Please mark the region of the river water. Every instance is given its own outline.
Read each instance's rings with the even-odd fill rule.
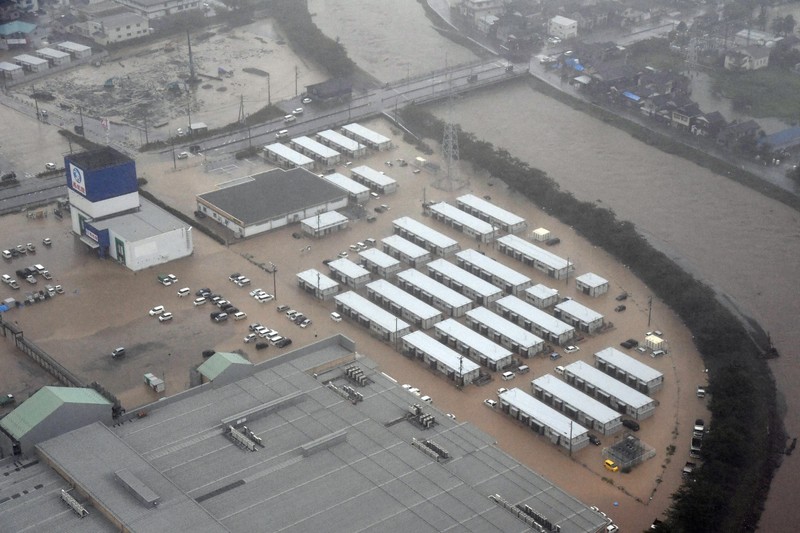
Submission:
[[[800,330],[794,322],[800,311],[800,285],[796,279],[800,257],[800,213],[694,164],[632,139],[629,135],[533,91],[524,82],[460,99],[453,108],[454,120],[465,129],[545,171],[579,199],[598,202],[616,212],[619,218],[631,221],[657,246],[702,280],[729,296],[742,312],[757,320],[771,335],[782,356],[770,363],[783,401],[789,411],[785,420],[790,437],[800,433],[800,394],[795,385],[800,380],[797,347],[800,343]],[[331,37],[340,37],[353,59],[369,72],[384,80],[403,78],[406,67],[414,74],[443,66],[445,50],[452,64],[472,56],[433,31],[415,0],[345,2],[313,0],[309,3],[318,25]],[[775,478],[760,526],[763,531],[786,531],[800,520],[796,497],[800,490],[800,470],[796,456],[787,457]],[[435,110],[442,118],[446,115],[444,109]]]

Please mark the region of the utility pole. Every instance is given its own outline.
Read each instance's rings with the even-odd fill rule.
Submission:
[[[79,106],[79,113],[80,121],[81,133],[85,138],[85,133],[83,117],[82,112],[82,107]]]
[[[171,145],[173,162],[174,170],[177,170],[177,162],[175,154],[174,145],[174,137],[172,136],[170,137],[171,141]]]
[[[149,144],[148,133],[148,125],[147,116],[144,117],[145,131],[145,143],[148,144]]]
[[[35,85],[32,84],[32,88],[33,96],[36,112],[37,120],[40,120],[40,111],[38,107],[38,100],[36,96],[36,92]]]
[[[268,99],[268,106],[271,106],[271,94],[270,79],[270,75],[271,74],[267,73],[267,79]]]
[[[650,327],[651,323],[652,302],[652,296],[651,296],[649,297],[648,298],[648,327]]]
[[[239,114],[238,118],[238,122],[242,125],[245,121],[244,104],[243,98],[243,95],[241,95],[240,98]]]
[[[295,66],[295,95],[297,98],[298,94],[298,85],[299,75],[298,68],[299,67]]]
[[[187,112],[189,125],[191,128],[192,121],[191,119],[190,104],[187,104]]]

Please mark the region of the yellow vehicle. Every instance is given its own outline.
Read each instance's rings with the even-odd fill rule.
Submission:
[[[604,467],[608,470],[612,472],[617,472],[619,469],[618,465],[613,461],[607,458],[604,462]]]

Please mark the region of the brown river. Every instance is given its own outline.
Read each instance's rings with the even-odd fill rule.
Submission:
[[[458,100],[453,110],[454,120],[467,130],[543,170],[580,199],[597,202],[615,211],[619,218],[632,221],[651,242],[705,282],[729,297],[741,312],[755,319],[768,331],[782,356],[770,363],[786,411],[785,422],[789,437],[800,434],[800,392],[795,385],[800,379],[797,347],[800,343],[800,330],[794,322],[800,314],[800,284],[796,278],[800,261],[800,213],[685,160],[667,154],[635,140],[626,134],[550,99],[521,83]],[[357,63],[380,79],[400,79],[407,75],[443,67],[445,52],[450,64],[470,59],[472,54],[437,35],[416,0],[348,2],[312,0],[308,3],[318,25],[330,36],[339,38]],[[787,456],[775,477],[760,525],[762,531],[790,531],[800,520],[800,507],[795,504],[800,488],[800,467],[797,456]],[[435,110],[443,119],[447,112],[442,108]]]

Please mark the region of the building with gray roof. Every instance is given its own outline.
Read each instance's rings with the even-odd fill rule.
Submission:
[[[312,268],[297,274],[298,286],[318,299],[327,300],[333,297],[339,290],[339,284],[334,280],[323,274],[316,269]]]
[[[415,331],[402,337],[402,354],[421,360],[430,367],[445,375],[459,386],[467,385],[478,379],[480,372],[479,365],[421,331]]]
[[[408,216],[404,216],[394,220],[392,224],[395,233],[428,250],[433,254],[438,256],[445,257],[454,253],[460,249],[459,242]]]
[[[456,206],[460,209],[477,217],[482,220],[486,221],[508,233],[517,233],[525,229],[527,226],[525,219],[472,194],[468,194],[456,198]]]
[[[484,254],[473,249],[467,249],[456,254],[456,263],[463,269],[489,281],[496,286],[502,288],[506,293],[517,295],[532,285],[532,280],[528,277]]]
[[[550,252],[530,243],[515,235],[507,235],[497,240],[499,251],[520,261],[524,264],[531,266],[553,278],[558,279],[565,279],[574,269],[574,264],[570,261],[562,258]]]
[[[463,316],[473,305],[473,301],[467,297],[414,269],[408,269],[398,274],[397,283],[399,287],[408,292],[443,311],[445,315],[453,317]]]
[[[488,282],[468,272],[454,264],[444,259],[438,259],[431,262],[427,265],[428,276],[448,287],[453,289],[470,298],[480,305],[489,306],[503,295],[502,290]]]
[[[496,307],[498,314],[520,325],[526,330],[530,331],[542,337],[549,342],[553,342],[561,345],[565,344],[574,338],[575,332],[574,327],[514,296],[510,295],[496,301]]]
[[[356,289],[360,289],[370,282],[371,277],[370,272],[360,265],[346,258],[339,258],[327,264],[333,278],[346,286]]]
[[[622,429],[622,415],[604,404],[573,387],[551,374],[546,374],[532,381],[531,385],[533,396],[548,405],[576,420],[583,425],[606,435],[612,434]]]
[[[388,278],[399,272],[402,266],[399,260],[384,252],[376,248],[369,248],[360,252],[361,260],[361,265],[368,270],[384,278]]]
[[[466,312],[466,323],[469,327],[485,336],[498,340],[501,345],[527,358],[532,357],[544,350],[544,343],[543,339],[484,307],[479,307]]]
[[[474,361],[492,370],[500,370],[512,364],[513,352],[496,343],[452,318],[449,318],[434,325],[434,335],[438,341],[456,350],[460,353],[464,353]]]
[[[588,430],[582,426],[518,388],[513,388],[498,395],[501,409],[532,429],[534,433],[544,436],[554,444],[558,445],[572,452],[581,449],[589,444]]]
[[[565,367],[564,372],[564,379],[571,385],[597,399],[613,408],[638,420],[645,419],[654,413],[657,404],[654,400],[596,368],[582,361],[577,361]]]
[[[479,241],[484,243],[492,241],[496,235],[496,228],[490,223],[482,220],[445,202],[441,202],[427,206],[427,209],[433,218],[446,224],[460,231],[466,235]]]
[[[604,323],[604,316],[601,314],[574,300],[570,299],[557,304],[554,308],[554,316],[566,323],[581,331],[592,333],[602,327]]]
[[[351,318],[358,324],[368,328],[371,334],[387,342],[398,342],[399,338],[411,331],[411,325],[367,299],[352,291],[349,291],[335,296],[336,309],[342,316]]]
[[[381,240],[383,251],[387,254],[413,267],[421,266],[427,263],[431,260],[432,256],[431,252],[420,246],[398,235],[392,235]]]
[[[481,533],[524,531],[546,523],[566,533],[596,533],[606,526],[604,517],[506,454],[493,443],[495,439],[467,423],[452,421],[432,405],[409,406],[409,394],[380,372],[373,360],[355,353],[355,344],[343,337],[334,337],[250,367],[251,373],[230,383],[209,382],[140,409],[148,416],[127,415],[115,425],[94,423],[39,444],[36,462],[22,458],[22,467],[8,468],[0,489],[0,502],[14,501],[0,507],[0,531],[47,530],[93,532],[129,531],[246,532],[416,532],[461,531]],[[61,501],[61,489],[72,486],[71,493],[88,514],[82,518]],[[516,506],[531,508],[532,514],[518,513]],[[359,376],[358,384],[346,376]]]
[[[317,214],[346,207],[348,202],[347,193],[304,169],[281,170],[277,169],[244,178],[223,186],[216,190],[198,195],[197,200],[198,211],[208,216],[241,237],[247,237],[282,227]]]
[[[595,353],[595,366],[615,378],[645,394],[649,394],[662,388],[665,376],[659,371],[629,356],[613,347],[609,347]]]
[[[415,326],[422,329],[428,329],[443,318],[441,311],[419,299],[384,279],[379,279],[366,285],[368,298],[384,308],[410,322]]]

